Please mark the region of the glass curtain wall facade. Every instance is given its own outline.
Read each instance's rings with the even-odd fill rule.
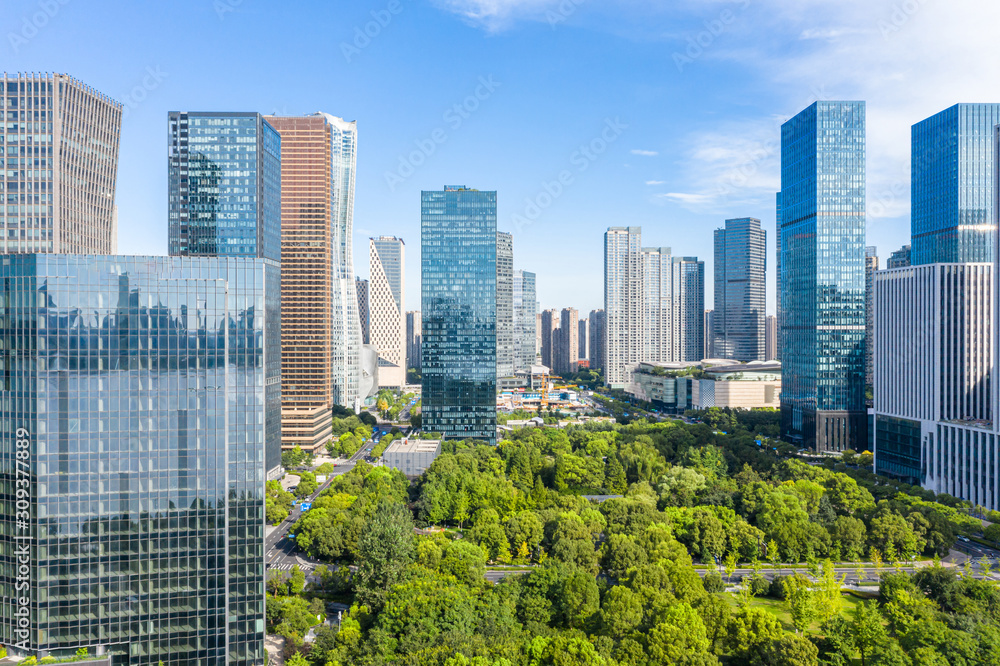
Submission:
[[[993,136],[994,128],[1000,121],[1000,104],[957,104],[913,126],[911,159],[912,163],[912,264],[917,265],[933,263],[963,263],[992,261],[996,234],[994,215],[994,155]]]
[[[866,387],[872,387],[874,383],[874,286],[875,276],[879,269],[879,260],[876,246],[870,246],[865,248],[865,297],[866,319],[865,352],[865,379]]]
[[[695,257],[673,257],[674,321],[673,326],[674,346],[677,356],[670,360],[683,361],[699,361],[703,359],[705,332],[704,284],[705,280],[705,270],[704,263]]]
[[[447,187],[442,191],[426,191],[421,193],[422,297],[423,334],[422,345],[422,401],[423,431],[441,433],[445,439],[475,439],[494,445],[497,437],[496,402],[497,370],[497,192],[472,190],[464,187]]]
[[[0,175],[0,253],[43,253],[114,254],[117,250],[116,184],[123,105],[68,75],[59,74],[0,74],[0,146],[4,147]]]
[[[865,355],[865,282],[864,259],[866,210],[865,187],[865,102],[824,101],[815,103],[782,126],[782,188],[781,197],[782,287],[781,358],[783,363],[782,408],[782,433],[785,438],[819,451],[863,450],[867,448],[867,419],[864,397]]]
[[[536,351],[538,302],[536,294],[537,280],[535,273],[519,270],[514,272],[513,287],[514,334],[514,361],[515,371],[530,371],[531,367],[536,364],[537,356]]]
[[[267,283],[263,260],[238,258],[122,257],[23,255],[2,259],[0,269],[3,316],[0,320],[3,372],[0,378],[0,473],[7,502],[13,504],[16,487],[29,506],[25,520],[15,523],[13,511],[0,535],[0,586],[5,590],[0,632],[8,650],[20,643],[19,653],[69,655],[82,646],[112,656],[114,665],[264,665],[264,519],[266,376],[271,351],[265,341],[266,310],[278,307],[279,294]],[[26,546],[28,590],[15,593],[17,547]],[[25,598],[31,621],[25,635],[17,633],[18,597]]]
[[[281,281],[282,289],[282,448],[300,446],[307,451],[319,451],[332,434],[332,405],[357,409],[361,404],[362,343],[352,250],[353,215],[357,137],[356,123],[321,113],[302,117],[267,116],[266,120],[281,134],[282,174]]]
[[[760,221],[753,218],[727,219],[724,228],[715,230],[714,245],[715,258],[714,262],[715,282],[713,331],[713,356],[745,362],[765,359],[766,273],[766,232],[762,230]]]
[[[515,358],[514,303],[514,278],[513,235],[500,231],[497,235],[497,372],[498,378],[510,377],[514,375]]]
[[[422,315],[421,311],[412,311],[406,313],[407,341],[407,359],[409,368],[421,369],[422,324]]]
[[[279,133],[258,113],[170,112],[168,116],[168,246],[170,256],[237,257],[264,259],[265,280],[273,294],[281,290],[281,142]],[[267,311],[266,344],[269,348],[266,389],[268,407],[265,419],[266,445],[266,465],[269,479],[281,474],[281,305]]]

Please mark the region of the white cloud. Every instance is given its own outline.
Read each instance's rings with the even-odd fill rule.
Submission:
[[[648,186],[656,186],[666,184],[666,181],[656,180],[649,180],[644,182]]]
[[[700,194],[696,193],[668,193],[655,195],[658,199],[665,199],[677,202],[685,205],[698,206],[711,203],[711,195]]]
[[[906,4],[893,0],[842,0],[837,3],[795,0],[759,0],[744,18],[727,27],[727,41],[720,40],[706,55],[742,68],[751,81],[759,81],[760,95],[773,98],[765,106],[781,117],[719,123],[708,131],[701,129],[688,134],[677,172],[684,177],[678,186],[696,194],[668,199],[705,214],[745,202],[756,207],[746,214],[766,214],[774,208],[774,191],[780,187],[780,124],[817,99],[858,99],[867,101],[868,179],[868,206],[874,240],[896,243],[909,235],[911,125],[958,102],[1000,102],[994,82],[1000,54],[1000,40],[995,39],[995,27],[1000,19],[1000,3],[978,0],[949,3],[918,0]],[[768,40],[752,39],[759,34],[769,34]]]
[[[482,26],[491,31],[497,31],[506,28],[517,18],[527,18],[535,20],[544,20],[547,11],[551,11],[559,6],[561,0],[435,0],[438,5],[445,9],[461,16],[474,25]]]
[[[631,154],[641,156],[646,156],[651,157],[660,155],[658,151],[638,149],[631,150]]]

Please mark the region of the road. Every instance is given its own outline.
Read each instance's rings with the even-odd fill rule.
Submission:
[[[291,507],[291,511],[287,519],[277,526],[265,537],[265,558],[267,570],[282,571],[290,571],[296,563],[303,571],[311,572],[321,563],[308,557],[296,549],[294,541],[285,537],[301,516],[301,501],[295,506]],[[336,465],[335,470],[319,488],[310,496],[303,501],[312,502],[326,489],[330,486],[334,478],[347,473],[354,469],[356,463],[366,455],[368,447],[367,443],[361,449],[344,464]]]

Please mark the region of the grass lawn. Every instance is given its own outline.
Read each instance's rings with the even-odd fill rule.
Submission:
[[[762,608],[776,617],[782,625],[785,630],[794,633],[796,630],[792,622],[788,604],[784,601],[767,597],[755,597],[751,603],[751,607]],[[859,603],[869,598],[875,598],[852,592],[844,591],[842,595],[842,612],[849,621],[853,619],[855,610]],[[733,608],[737,608],[738,604],[735,594],[723,593]],[[819,633],[819,624],[815,621],[809,628],[808,633]]]

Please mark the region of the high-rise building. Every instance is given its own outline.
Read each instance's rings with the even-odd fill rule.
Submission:
[[[366,345],[370,344],[371,336],[370,285],[369,281],[360,278],[356,278],[355,283],[355,290],[357,298],[357,303],[362,344]]]
[[[277,132],[259,113],[171,112],[168,116],[168,247],[171,256],[228,257],[259,258],[262,262],[267,293],[277,300],[266,305],[267,320],[264,327],[269,365],[266,369],[265,462],[269,479],[281,474],[281,321],[280,298],[281,276],[281,141]]]
[[[675,299],[674,282],[674,265],[670,248],[642,248],[641,253],[641,331],[639,361],[659,361],[678,360],[680,341],[674,337],[680,334],[675,319],[678,304]]]
[[[614,388],[624,388],[628,382],[630,369],[642,360],[643,288],[643,269],[641,251],[641,227],[612,227],[605,233],[605,295],[606,335],[605,384]]]
[[[875,275],[879,269],[879,260],[876,247],[868,246],[865,250],[865,310],[866,314],[865,337],[865,367],[866,387],[873,386],[874,370],[873,360],[874,352],[874,285]]]
[[[995,202],[995,167],[992,143],[994,128],[1000,121],[1000,104],[957,104],[912,126],[911,174],[912,238],[912,265],[955,262],[959,263],[992,261],[996,228],[993,215]]]
[[[782,285],[781,358],[783,367],[782,390],[782,436],[818,452],[867,448],[867,416],[864,397],[865,284],[864,263],[866,207],[865,184],[865,102],[817,101],[782,126],[781,257]]]
[[[421,193],[422,209],[421,214],[423,332],[422,349],[422,401],[423,429],[429,432],[439,432],[447,439],[473,439],[496,444],[497,328],[497,195],[495,191],[481,191],[460,187],[445,187],[443,191],[426,191]]]
[[[369,385],[377,368],[362,368],[362,338],[355,283],[352,248],[357,132],[357,124],[320,112],[311,116],[265,118],[281,135],[282,174],[282,443],[285,448],[299,446],[308,451],[318,451],[332,435],[332,405],[360,409],[363,383]]]
[[[781,257],[782,259],[782,241],[781,237],[782,221],[781,191],[776,194],[776,270],[776,321],[777,329],[775,338],[777,349],[777,360],[781,360],[782,340],[782,320],[783,316],[782,293],[783,275]]]
[[[712,333],[714,326],[714,311],[710,310],[706,310],[704,317],[704,328],[705,332],[704,345],[704,359],[711,359],[715,358],[714,349],[714,339]]]
[[[5,122],[0,123],[0,145],[7,145],[4,165],[6,204],[0,207],[0,254],[32,253],[113,254],[117,251],[117,214],[115,202],[119,147],[123,105],[68,75],[60,74],[0,74],[0,115],[6,114]]]
[[[513,377],[515,366],[514,298],[513,235],[503,232],[498,232],[497,238],[497,378]]]
[[[406,352],[405,291],[405,245],[402,240],[394,237],[370,238],[370,295],[369,299],[370,317],[370,343],[378,352],[378,382],[380,387],[401,388],[405,386],[407,365]]]
[[[541,350],[540,352],[542,365],[554,370],[555,362],[555,352],[554,345],[560,324],[560,318],[559,311],[553,309],[541,312]]]
[[[702,360],[705,333],[704,328],[704,263],[695,257],[673,257],[674,329],[674,341],[675,357],[670,359],[651,359],[667,361],[697,361]]]
[[[514,346],[514,371],[528,371],[537,361],[536,339],[537,335],[536,326],[538,310],[536,277],[535,273],[519,270],[514,272],[513,283]]]
[[[746,362],[765,359],[766,273],[766,233],[761,227],[761,221],[753,218],[727,219],[724,228],[715,230],[714,247],[714,317],[712,333],[714,349],[718,357]]]
[[[613,227],[605,235],[605,301],[607,349],[605,381],[610,387],[623,388],[630,382],[631,373],[639,362],[666,362],[702,359],[704,350],[704,263],[693,257],[672,257],[670,248],[641,248],[641,227]]]
[[[875,278],[875,471],[993,508],[999,508],[994,473],[997,464],[993,385],[995,358],[992,313],[995,306],[993,264],[932,264],[880,271]]]
[[[599,369],[603,371],[606,365],[606,352],[607,336],[605,312],[601,310],[590,311],[589,319],[589,351],[590,367],[593,371]]]
[[[911,245],[904,245],[899,250],[892,252],[887,263],[887,269],[892,269],[912,266],[911,257]]]
[[[578,311],[571,308],[564,308],[560,314],[560,324],[553,336],[553,373],[563,376],[568,376],[579,371]]]
[[[410,368],[420,369],[421,365],[422,329],[422,319],[420,311],[407,312],[406,318],[407,344],[407,360]]]
[[[583,318],[578,321],[578,358],[581,360],[589,360],[588,345],[589,319]]]
[[[0,635],[11,654],[71,654],[82,647],[114,664],[264,664],[265,582],[264,543],[266,414],[268,373],[278,349],[269,345],[266,324],[280,302],[266,279],[264,260],[239,258],[20,255],[5,258],[0,267],[0,300],[14,305],[0,321],[0,339],[20,341],[0,350],[5,373],[0,378],[0,411],[9,459],[24,464],[8,465],[7,484],[25,489],[24,516],[0,535],[6,565],[0,571],[0,583],[11,592],[0,623]],[[16,571],[14,556],[25,569],[26,577]],[[31,626],[17,623],[23,612]]]
[[[778,332],[777,317],[774,315],[767,315],[765,323],[765,360],[768,361],[776,360],[777,356],[777,330]]]

